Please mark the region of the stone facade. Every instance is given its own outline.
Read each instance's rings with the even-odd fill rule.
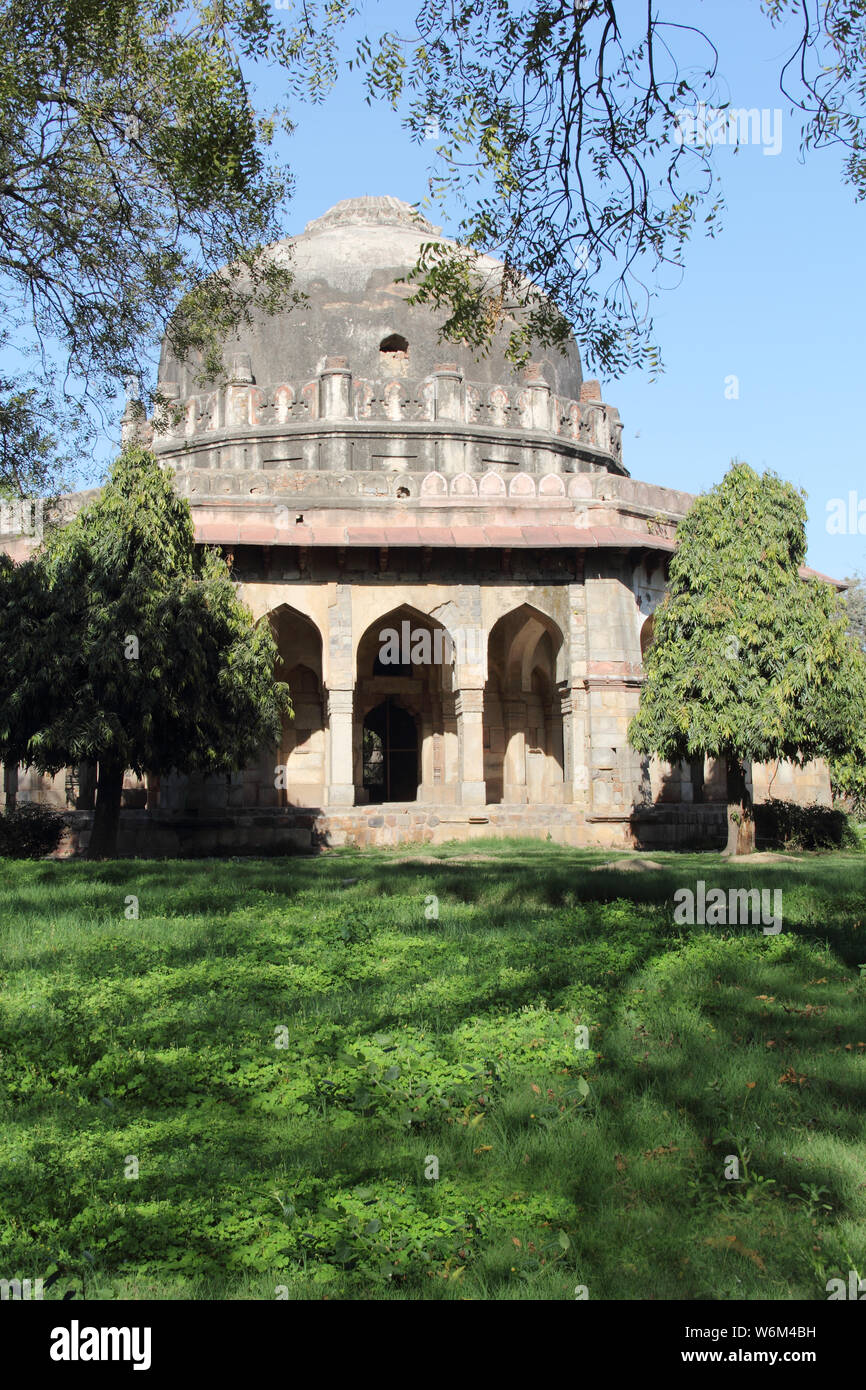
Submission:
[[[279,851],[325,844],[391,844],[493,835],[536,834],[574,845],[691,842],[723,836],[723,780],[714,766],[668,767],[635,755],[626,733],[638,703],[653,612],[664,592],[669,559],[690,495],[632,480],[623,466],[620,415],[583,376],[576,344],[515,374],[500,347],[478,363],[467,349],[440,345],[433,314],[407,302],[406,272],[436,231],[395,199],[367,198],[340,204],[272,253],[292,265],[305,301],[284,315],[258,320],[229,345],[230,380],[202,388],[194,367],[162,354],[159,391],[168,403],[151,423],[133,403],[124,415],[124,436],[147,439],[190,501],[198,540],[222,547],[254,618],[272,624],[295,707],[277,749],[263,749],[258,765],[228,778],[127,779],[122,844],[131,853]],[[5,794],[79,808],[69,821],[75,845],[86,843],[94,769],[81,768],[50,780],[9,769]],[[755,795],[829,801],[826,768],[755,770]]]

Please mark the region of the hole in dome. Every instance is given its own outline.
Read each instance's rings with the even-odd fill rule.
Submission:
[[[408,357],[409,349],[409,344],[406,338],[398,334],[393,334],[383,339],[380,345],[380,352],[393,357],[404,358]]]

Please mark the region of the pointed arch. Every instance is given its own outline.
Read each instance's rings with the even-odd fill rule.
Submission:
[[[283,717],[278,748],[264,750],[252,804],[264,806],[321,806],[326,800],[327,773],[327,718],[323,679],[323,640],[318,625],[306,614],[284,601],[266,614],[281,658],[274,674],[288,685],[292,702],[292,715]]]
[[[558,692],[559,668],[564,657],[564,638],[558,623],[532,605],[524,602],[500,617],[491,629],[488,641],[488,679],[484,694],[484,727],[485,773],[489,801],[544,804],[561,802],[563,795],[563,741],[561,709]]]
[[[356,647],[353,737],[355,795],[359,804],[389,796],[402,802],[454,799],[456,754],[452,734],[454,702],[454,642],[446,624],[407,602],[389,607],[367,624]]]

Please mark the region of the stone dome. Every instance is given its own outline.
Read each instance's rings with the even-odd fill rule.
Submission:
[[[483,385],[516,383],[520,377],[504,356],[507,328],[486,357],[476,357],[470,347],[438,339],[441,314],[424,306],[408,306],[411,285],[399,283],[415,263],[422,243],[447,239],[409,204],[390,196],[367,196],[343,200],[306,226],[303,234],[275,243],[271,253],[294,270],[296,287],[307,300],[272,316],[264,315],[240,331],[227,347],[227,360],[241,363],[240,373],[260,384],[280,380],[306,380],[323,369],[326,358],[344,358],[354,376],[375,380],[395,375],[415,382],[426,378],[443,362],[454,363],[465,379]],[[535,358],[546,381],[556,394],[579,401],[582,376],[578,347],[573,343],[564,355],[555,349]],[[165,347],[160,364],[160,384],[175,386],[181,399],[202,388],[194,382],[195,363],[178,363]],[[494,277],[501,264],[489,257],[481,263]]]

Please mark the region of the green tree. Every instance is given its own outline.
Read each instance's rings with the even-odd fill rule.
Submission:
[[[843,755],[833,759],[830,766],[831,778],[834,797],[847,804],[860,819],[866,819],[866,719],[857,741]],[[846,579],[848,586],[845,597],[849,633],[860,649],[866,654],[866,585],[863,574],[858,572]]]
[[[293,129],[286,109],[258,110],[252,80],[262,69],[282,80],[287,94],[320,101],[340,74],[340,28],[373,8],[353,0],[218,0],[0,0],[0,292],[5,310],[0,349],[24,354],[0,381],[0,493],[39,491],[57,482],[72,444],[92,430],[123,380],[138,378],[152,404],[153,351],[164,333],[181,359],[194,351],[206,377],[218,376],[222,345],[255,305],[275,309],[292,296],[290,267],[267,254],[266,245],[278,237],[291,174],[273,155],[275,133]],[[416,297],[443,310],[444,335],[486,349],[505,324],[514,361],[524,362],[534,342],[560,345],[573,327],[589,364],[612,374],[635,362],[658,366],[650,313],[656,270],[680,265],[687,240],[698,226],[713,234],[723,205],[710,147],[677,142],[678,114],[702,101],[722,105],[713,40],[692,23],[691,8],[660,0],[641,6],[601,0],[424,0],[412,25],[357,44],[354,60],[365,66],[369,96],[399,107],[413,139],[438,132],[430,183],[432,200],[459,210],[459,246],[427,245],[413,274]],[[763,0],[761,7],[781,35],[784,89],[802,113],[804,145],[841,144],[857,197],[866,195],[864,110],[866,22],[862,0]],[[478,274],[488,251],[505,262],[505,274]]]
[[[287,686],[275,680],[276,646],[267,623],[256,624],[237,596],[227,564],[212,551],[196,549],[189,504],[174,493],[170,477],[147,452],[135,447],[121,455],[100,495],[66,525],[52,530],[38,553],[19,566],[0,556],[0,756],[5,762],[29,764],[48,774],[86,760],[99,763],[96,805],[89,856],[110,857],[115,853],[124,771],[219,773],[244,766],[264,742],[277,742],[282,713],[291,711]]]
[[[321,97],[334,29],[315,37],[303,12],[296,26],[264,0],[57,0],[0,0],[0,295],[4,307],[0,345],[7,360],[20,349],[21,359],[0,383],[0,414],[4,446],[0,456],[0,494],[39,490],[60,472],[64,454],[56,439],[76,424],[85,435],[96,428],[107,403],[129,377],[150,381],[155,347],[164,332],[181,358],[195,348],[211,369],[220,362],[220,346],[237,324],[248,320],[253,303],[273,310],[292,296],[290,269],[265,253],[265,246],[283,234],[279,217],[290,185],[289,172],[272,157],[274,134],[291,127],[285,109],[261,113],[254,105],[249,73],[257,61],[282,71],[288,88]],[[43,432],[39,449],[32,449],[33,427]]]
[[[856,744],[844,754],[833,759],[830,765],[831,782],[834,798],[845,805],[860,821],[866,821],[866,727],[864,727]]]
[[[628,731],[634,749],[669,760],[705,756],[723,760],[728,772],[728,855],[754,849],[754,825],[744,763],[782,759],[801,763],[811,758],[841,756],[855,746],[863,728],[866,705],[866,660],[847,632],[845,605],[830,584],[800,575],[806,552],[804,494],[769,472],[759,477],[747,464],[735,463],[719,485],[698,497],[679,528],[668,592],[656,612],[639,710]]]
[[[377,41],[362,39],[352,60],[365,70],[369,97],[391,103],[416,141],[434,139],[429,201],[457,211],[461,219],[458,248],[432,243],[424,249],[414,275],[417,297],[444,310],[446,337],[489,343],[503,324],[510,329],[513,360],[524,361],[534,341],[554,345],[564,339],[563,319],[574,327],[589,365],[611,375],[634,363],[658,367],[650,310],[662,270],[667,283],[682,264],[688,238],[699,230],[715,235],[725,206],[711,145],[684,141],[680,113],[727,108],[731,101],[718,74],[718,52],[699,5],[667,0],[424,0],[413,25],[406,15]],[[859,198],[866,196],[866,8],[857,0],[751,0],[766,17],[772,37],[767,60],[779,63],[781,91],[800,115],[804,149],[833,145],[843,150],[844,174]],[[507,267],[502,277],[483,273],[481,255],[497,255]],[[354,0],[330,0],[327,17],[355,9]]]
[[[866,582],[863,574],[858,572],[846,578],[847,589],[845,597],[849,629],[852,636],[861,648],[866,652]]]

